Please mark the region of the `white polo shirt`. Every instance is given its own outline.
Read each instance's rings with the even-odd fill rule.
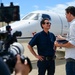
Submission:
[[[70,23],[69,35],[68,38],[69,42],[75,46],[75,19],[73,19]],[[65,48],[65,59],[70,58],[71,58],[75,59],[75,48]]]

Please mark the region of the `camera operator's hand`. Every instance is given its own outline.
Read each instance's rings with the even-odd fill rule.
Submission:
[[[21,62],[20,55],[17,55],[17,61],[15,67],[15,75],[28,75],[30,70],[29,66],[26,61],[24,64],[22,63]]]

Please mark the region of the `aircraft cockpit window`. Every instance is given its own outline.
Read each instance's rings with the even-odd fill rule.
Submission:
[[[33,20],[38,20],[39,14],[37,13],[31,13],[29,14],[22,19],[23,20],[30,20],[28,19]]]
[[[42,14],[42,18],[44,19],[45,18],[49,18],[47,19],[51,20],[51,17],[50,16],[46,14]]]
[[[31,19],[35,20],[38,20],[39,16],[39,14],[35,14],[33,18]]]

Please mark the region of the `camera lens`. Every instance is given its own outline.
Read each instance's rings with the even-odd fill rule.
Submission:
[[[10,46],[9,51],[11,53],[15,56],[15,55],[20,54],[20,55],[24,53],[24,49],[23,45],[17,42],[14,43]]]

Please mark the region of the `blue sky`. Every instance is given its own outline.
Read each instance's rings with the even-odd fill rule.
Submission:
[[[0,0],[0,3],[3,3],[5,7],[6,6],[9,6],[11,1],[12,2],[13,2],[14,5],[19,5],[20,7],[20,17],[22,17],[28,13],[32,11],[39,10],[49,10],[53,11],[57,13],[61,13],[62,14],[63,13],[65,8],[71,5],[74,5],[75,7],[75,0]]]

